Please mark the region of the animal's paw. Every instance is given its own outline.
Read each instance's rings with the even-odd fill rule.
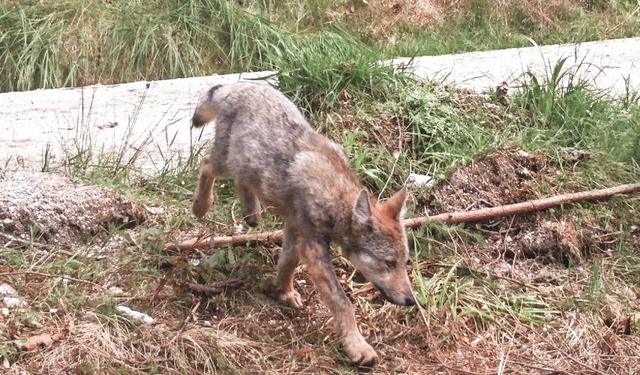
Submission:
[[[293,290],[288,292],[283,292],[279,294],[278,299],[280,302],[293,308],[295,308],[299,309],[303,307],[302,299],[300,295],[297,291]]]
[[[195,216],[200,219],[205,216],[205,215],[213,203],[213,196],[212,194],[205,197],[202,197],[196,194],[194,197],[192,208],[192,211]]]
[[[359,332],[358,333],[346,336],[344,343],[344,350],[354,365],[361,367],[373,367],[377,361],[378,357],[372,346],[368,344]]]

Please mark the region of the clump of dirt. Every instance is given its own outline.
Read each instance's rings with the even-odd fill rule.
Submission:
[[[481,232],[486,242],[480,249],[493,258],[500,256],[510,259],[516,258],[535,259],[545,263],[560,263],[566,265],[573,263],[579,263],[594,253],[609,250],[616,243],[619,233],[608,229],[595,218],[588,215],[576,215],[566,211],[544,211],[496,219],[473,224],[475,229]],[[553,163],[542,154],[525,152],[518,149],[500,149],[472,164],[454,171],[447,179],[442,181],[430,191],[418,198],[417,207],[418,213],[424,215],[435,215],[440,213],[469,211],[512,204],[539,198],[536,187],[542,181],[552,179],[555,172]]]
[[[29,172],[24,171],[16,172],[0,171],[0,233],[5,233],[3,240],[16,241],[31,240],[54,243],[62,245],[71,245],[75,242],[85,240],[110,226],[130,227],[144,221],[147,215],[143,206],[131,201],[112,189],[97,185],[87,186],[61,174]]]
[[[534,198],[534,194],[529,184],[540,173],[548,172],[549,163],[542,155],[528,153],[518,149],[500,149],[470,165],[454,171],[447,179],[442,181],[432,190],[420,197],[418,204],[418,211],[433,215],[447,212],[466,211],[515,203],[529,199]]]

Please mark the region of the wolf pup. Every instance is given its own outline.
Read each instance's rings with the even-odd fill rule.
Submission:
[[[353,307],[340,285],[333,271],[329,248],[331,241],[340,245],[344,256],[392,303],[400,305],[414,305],[415,301],[406,268],[409,254],[402,218],[407,193],[405,187],[383,203],[379,203],[360,184],[340,146],[315,131],[295,105],[279,91],[267,85],[245,82],[213,86],[196,109],[192,119],[192,126],[199,127],[215,119],[215,132],[211,153],[203,158],[193,204],[193,213],[199,218],[204,216],[213,202],[212,188],[215,178],[234,178],[246,223],[252,227],[260,224],[262,205],[285,219],[282,253],[278,261],[278,271],[274,285],[279,301],[296,308],[302,307],[301,295],[294,289],[294,274],[299,259],[305,264],[311,279],[336,320],[339,331],[344,340],[344,349],[351,361],[360,366],[373,366],[378,355],[365,340],[357,327]]]

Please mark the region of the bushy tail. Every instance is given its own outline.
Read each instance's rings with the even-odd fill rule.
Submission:
[[[223,85],[214,85],[208,92],[205,97],[202,101],[197,107],[192,118],[192,127],[200,127],[205,125],[216,118],[219,112],[219,102],[214,100],[214,93]]]

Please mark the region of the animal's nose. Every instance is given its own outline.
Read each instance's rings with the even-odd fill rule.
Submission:
[[[408,296],[410,297],[405,297],[405,305],[408,306],[412,306],[416,304],[415,298],[412,296]]]

